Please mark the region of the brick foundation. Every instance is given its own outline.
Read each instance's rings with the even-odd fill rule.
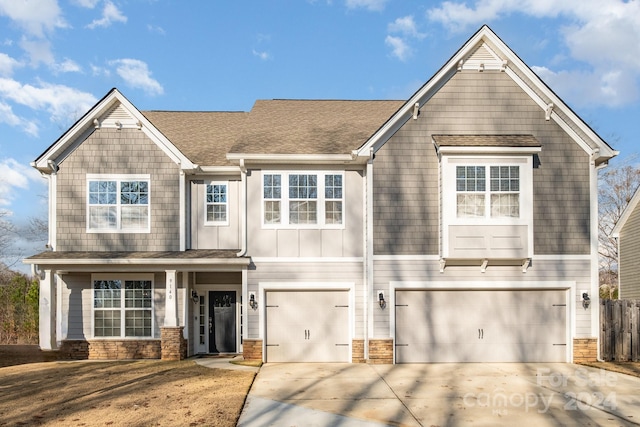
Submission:
[[[262,347],[263,341],[258,339],[243,339],[243,358],[246,360],[261,361],[263,360]]]
[[[369,339],[369,356],[368,363],[377,364],[393,364],[393,339]]]
[[[59,348],[59,357],[62,359],[81,360],[85,360],[89,359],[89,342],[85,340],[67,340],[62,342]]]
[[[88,359],[92,360],[119,359],[156,359],[160,358],[160,341],[156,340],[101,340],[99,341],[93,340],[88,341]]]
[[[597,362],[597,338],[575,338],[573,341],[573,363],[578,363]]]
[[[356,339],[352,340],[352,363],[365,363],[364,352],[364,340],[363,340]]]
[[[187,348],[187,341],[184,339],[183,334],[184,327],[161,327],[161,360],[181,360],[186,358]]]

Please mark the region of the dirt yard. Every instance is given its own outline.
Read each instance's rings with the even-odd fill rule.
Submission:
[[[147,361],[92,362],[86,361],[54,361],[51,353],[44,353],[34,346],[0,346],[0,426],[201,426],[235,426],[255,374],[251,372],[214,369],[203,367],[190,360],[177,362]]]

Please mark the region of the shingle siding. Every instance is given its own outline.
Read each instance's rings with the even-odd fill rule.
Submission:
[[[164,251],[179,250],[179,167],[140,130],[126,129],[121,130],[107,129],[99,129],[94,132],[67,158],[60,165],[57,181],[57,251],[116,251],[120,250],[135,251]],[[147,233],[126,234],[122,233],[86,233],[86,200],[87,174],[150,174],[150,182],[151,232]]]
[[[619,241],[619,264],[620,286],[620,298],[627,299],[640,299],[640,209],[636,208],[631,214],[622,228],[620,232]]]
[[[431,139],[432,135],[531,134],[542,144],[542,150],[535,160],[533,177],[534,183],[534,250],[536,254],[588,254],[590,250],[589,241],[589,164],[587,154],[553,121],[546,121],[544,111],[518,86],[505,73],[489,72],[459,72],[422,107],[417,120],[410,119],[376,154],[374,165],[374,253],[379,255],[410,254],[439,255],[439,212],[438,159]]]

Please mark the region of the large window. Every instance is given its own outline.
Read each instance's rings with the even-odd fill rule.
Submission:
[[[512,165],[498,166],[489,166],[489,174],[486,173],[487,166],[456,166],[456,218],[520,218],[520,167]]]
[[[150,231],[150,193],[149,176],[116,176],[88,175],[87,180],[87,232],[121,232],[125,233],[146,232]]]
[[[228,187],[227,183],[217,182],[212,182],[207,184],[205,190],[205,224],[212,225],[228,225]]]
[[[151,280],[105,278],[93,280],[93,307],[94,337],[113,337],[117,338],[130,337],[153,337],[153,288]]]
[[[342,173],[324,172],[272,172],[264,172],[263,177],[263,217],[265,226],[326,227],[342,227],[344,222],[343,216],[344,178]]]

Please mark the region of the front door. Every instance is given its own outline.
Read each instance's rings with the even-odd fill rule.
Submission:
[[[209,291],[209,353],[236,353],[236,291]]]

